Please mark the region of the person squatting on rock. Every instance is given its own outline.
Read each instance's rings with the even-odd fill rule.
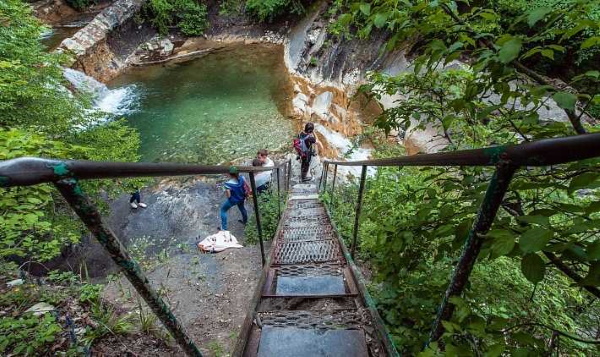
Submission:
[[[270,177],[267,175],[260,175],[266,173],[264,172],[259,172],[255,174],[255,183],[257,187],[257,194],[261,194],[266,191],[268,190],[270,182],[268,181]],[[252,162],[252,166],[255,167],[263,167],[263,163],[259,158],[255,158]]]
[[[309,181],[313,178],[308,176],[309,169],[312,156],[316,156],[314,149],[316,145],[321,152],[322,150],[322,146],[320,142],[318,142],[316,137],[314,133],[314,124],[310,122],[305,124],[304,131],[301,132],[294,141],[294,147],[298,154],[297,159],[301,159],[301,181]]]
[[[220,229],[227,231],[228,229],[227,214],[228,210],[234,206],[237,206],[242,215],[242,219],[240,222],[245,225],[248,220],[248,216],[247,211],[244,206],[245,200],[249,191],[246,181],[243,176],[240,176],[238,168],[232,166],[229,170],[229,175],[230,179],[224,184],[225,194],[227,198],[221,207],[220,211],[221,225]]]
[[[137,209],[138,207],[145,208],[148,206],[146,204],[141,202],[141,195],[140,191],[137,187],[135,191],[135,192],[132,193],[130,199],[130,205],[133,209]]]
[[[269,187],[272,180],[272,171],[262,171],[264,172],[259,172],[255,174],[255,179],[257,188],[257,192],[260,193],[265,192]],[[257,152],[257,156],[255,160],[258,159],[262,165],[257,166],[267,167],[275,167],[274,162],[268,156],[269,152],[265,149],[262,149]],[[256,166],[253,162],[253,166]]]

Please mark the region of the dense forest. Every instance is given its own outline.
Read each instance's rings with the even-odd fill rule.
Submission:
[[[518,170],[484,245],[464,296],[452,299],[457,308],[452,321],[444,321],[445,332],[440,342],[427,345],[429,331],[453,267],[479,207],[493,170],[477,167],[429,168],[380,168],[368,180],[359,234],[359,259],[373,274],[370,289],[399,351],[411,355],[597,355],[600,348],[600,158],[564,165]],[[440,128],[447,152],[595,132],[600,131],[600,2],[576,0],[453,1],[447,0],[333,0],[328,3],[327,22],[332,41],[367,40],[375,34],[385,33],[388,39],[382,51],[405,50],[413,64],[410,71],[393,76],[372,71],[359,91],[372,100],[395,95],[394,106],[384,111],[356,142],[372,145],[376,157],[401,156],[405,149],[389,141],[387,135],[429,125]],[[99,298],[100,287],[70,273],[52,273],[49,279],[65,288],[52,292],[34,284],[5,289],[4,278],[14,275],[20,261],[44,262],[57,257],[65,246],[77,244],[84,230],[55,190],[49,185],[3,189],[0,198],[0,266],[3,284],[0,296],[0,354],[38,355],[52,347],[70,354],[84,354],[95,340],[110,333],[131,331],[131,322],[120,319]],[[0,161],[25,156],[132,162],[139,160],[139,134],[124,121],[94,110],[89,94],[74,90],[62,75],[67,55],[48,51],[39,40],[46,27],[33,17],[29,4],[20,0],[0,0]],[[208,27],[206,2],[194,0],[148,0],[141,16],[163,34],[175,28],[186,36],[201,35]],[[52,315],[19,317],[19,313],[38,301],[57,303],[72,295],[101,323],[74,346],[62,338],[62,324]],[[303,16],[314,2],[294,0],[222,0],[219,6],[221,13],[245,12],[261,23]],[[324,196],[343,236],[351,237],[357,185],[338,185],[332,202],[328,192]],[[133,181],[89,181],[83,188],[106,210],[101,195],[116,196],[140,183]],[[540,118],[539,112],[551,99],[561,109],[554,118]],[[265,219],[274,233],[276,210],[271,202]],[[70,0],[75,9],[85,9],[93,3],[86,0]]]

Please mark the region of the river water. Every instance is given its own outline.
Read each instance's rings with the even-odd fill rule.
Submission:
[[[131,69],[108,84],[109,89],[135,88],[132,95],[137,96],[134,109],[125,116],[129,123],[139,131],[142,143],[140,151],[143,161],[157,162],[161,161],[212,164],[243,158],[253,157],[258,149],[265,148],[274,150],[289,144],[293,129],[292,120],[286,117],[293,93],[283,59],[283,47],[271,45],[232,45],[215,51],[201,58],[184,63],[149,66]]]

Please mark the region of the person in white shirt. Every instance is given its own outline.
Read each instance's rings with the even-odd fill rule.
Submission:
[[[255,177],[258,194],[265,191],[269,188],[272,178],[272,171],[264,171],[256,174]],[[253,166],[271,167],[275,166],[273,161],[268,157],[268,152],[266,149],[262,149],[257,152],[257,157],[253,162]],[[260,162],[261,165],[254,165],[257,164]]]

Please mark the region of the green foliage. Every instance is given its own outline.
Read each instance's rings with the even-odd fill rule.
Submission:
[[[29,156],[65,159],[80,159],[126,161],[138,161],[139,135],[122,121],[110,121],[105,125],[92,124],[99,119],[97,114],[90,113],[90,95],[86,93],[70,92],[63,76],[62,55],[46,52],[39,39],[44,28],[31,14],[31,7],[18,0],[0,1],[0,104],[0,160]],[[83,227],[49,184],[3,190],[0,196],[0,258],[14,255],[44,261],[55,257],[64,245],[77,243]],[[119,186],[107,181],[87,182],[83,184],[85,191],[93,197],[101,191],[114,195],[142,181],[131,180]]]
[[[279,221],[278,218],[278,202],[276,188],[271,188],[271,190],[261,194],[258,197],[261,223],[262,227],[263,239],[268,240],[272,239],[276,232]],[[245,239],[248,244],[256,244],[259,240],[257,228],[254,219],[246,225],[245,232]],[[285,199],[282,192],[282,202],[285,202]],[[283,203],[281,203],[281,209],[284,209]]]
[[[429,168],[405,168],[381,168],[367,183],[359,233],[359,257],[368,261],[373,270],[375,281],[370,290],[374,294],[380,313],[389,327],[396,342],[407,354],[416,354],[422,349],[464,240],[476,214],[486,185],[483,180],[478,182],[466,175],[461,179],[470,181],[470,189],[465,190],[454,170]],[[522,348],[532,353],[543,353],[545,346],[544,342],[551,338],[552,330],[532,324],[540,324],[564,331],[579,331],[594,324],[587,314],[579,313],[589,305],[594,310],[600,308],[600,303],[581,291],[570,286],[569,279],[546,267],[546,262],[537,254],[520,252],[516,234],[500,229],[490,232],[486,237],[480,263],[475,266],[464,300],[454,301],[459,306],[452,321],[448,322],[444,341],[467,354],[489,352],[500,346],[510,352]],[[353,184],[337,186],[332,212],[335,223],[348,245],[352,234],[357,185]],[[594,352],[594,347],[563,339],[560,348],[569,354]],[[547,230],[524,229],[530,238],[546,240],[548,236]],[[533,286],[528,280],[538,283],[532,300]],[[499,222],[508,222],[506,217],[501,213]],[[596,330],[593,326],[590,332],[592,340]],[[519,254],[526,254],[520,263]],[[595,254],[595,244],[591,251]]]
[[[557,9],[568,10],[577,5],[577,0],[535,0],[531,1],[519,0],[515,1],[507,0],[492,0],[487,5],[500,15],[498,19],[503,28],[515,27],[518,32],[526,33],[541,22],[548,18],[552,19],[552,9]],[[576,37],[566,44],[567,52],[562,60],[564,64],[570,64],[569,60],[576,59],[577,66],[592,67],[600,54],[600,48],[597,44],[594,39],[600,35],[600,30],[596,29],[586,29],[584,34]],[[574,28],[578,25],[578,21],[573,21],[570,17],[566,16],[557,19],[551,26],[552,29],[565,29]],[[590,0],[587,15],[591,21],[600,22],[600,3]],[[519,24],[515,26],[513,19],[523,17],[523,14],[527,14],[527,23]],[[554,36],[550,33],[546,34],[548,39],[554,40]],[[543,63],[548,60],[542,59]]]
[[[27,276],[24,284],[6,289],[4,282],[0,286],[0,310],[12,312],[0,318],[0,327],[3,332],[0,336],[0,354],[5,355],[46,355],[50,349],[56,354],[79,355],[96,340],[108,334],[127,334],[134,331],[129,315],[118,314],[112,306],[102,302],[100,295],[104,286],[99,284],[81,283],[82,278],[71,272],[50,271],[47,280],[36,278],[36,284],[29,283]],[[25,310],[40,302],[52,305],[55,309],[38,317]],[[14,280],[16,270],[13,264],[13,270],[0,272],[0,281]],[[71,329],[83,331],[83,336],[77,339],[75,344],[71,343],[69,336]],[[69,316],[71,322],[65,321],[64,316]],[[3,268],[10,264],[2,264]]]
[[[599,103],[597,71],[575,71],[567,77],[579,92],[523,79],[523,64],[543,58],[546,73],[558,72],[563,55],[571,51],[573,42],[594,44],[591,34],[598,30],[599,23],[589,20],[590,3],[579,2],[567,10],[559,8],[530,8],[511,19],[508,27],[494,9],[474,6],[458,6],[454,1],[413,1],[399,2],[382,0],[365,2],[335,1],[334,13],[338,20],[331,30],[338,35],[366,38],[377,29],[390,31],[387,49],[409,44],[409,52],[414,54],[414,70],[394,76],[373,73],[363,91],[378,100],[387,95],[397,99],[394,106],[384,111],[374,124],[387,132],[394,130],[404,131],[432,127],[438,130],[437,148],[447,151],[476,148],[571,135],[585,130],[598,131],[597,127],[584,124],[577,128],[581,106],[595,107]],[[446,332],[442,337],[447,353],[460,355],[544,353],[595,354],[596,348],[561,336],[560,346],[547,350],[555,330],[581,335],[591,325],[587,315],[577,313],[589,304],[597,309],[598,302],[581,290],[580,285],[598,286],[596,248],[599,237],[600,217],[597,213],[600,159],[544,168],[528,168],[517,172],[490,232],[483,239],[482,251],[464,296],[450,300],[457,307],[452,320],[443,322]],[[410,355],[422,350],[453,267],[476,216],[492,174],[492,169],[472,167],[434,168],[406,168],[381,168],[368,182],[359,233],[360,255],[372,264],[375,275],[374,289],[379,308],[397,343]],[[344,238],[350,236],[356,188],[351,186],[340,190],[333,211]],[[553,99],[571,121],[541,119],[538,111]],[[585,280],[580,284],[573,284],[548,262],[554,256]],[[439,352],[436,344],[424,355],[434,355]],[[469,56],[468,66],[453,61]],[[597,327],[586,338],[594,340]]]
[[[7,354],[11,353],[15,355],[35,355],[43,351],[47,351],[54,343],[62,329],[54,316],[50,314],[45,314],[39,317],[28,314],[19,318],[5,317],[0,318],[0,329],[3,331],[0,335],[0,353]]]
[[[278,17],[287,14],[293,14],[300,15],[306,11],[300,0],[248,0],[246,3],[246,11],[262,22],[271,22]]]
[[[17,187],[4,190],[0,198],[0,211],[4,212],[0,218],[0,257],[7,257],[11,255],[24,256],[32,256],[42,261],[48,260],[60,253],[61,247],[65,244],[78,242],[79,236],[75,233],[82,226],[78,223],[55,213],[55,207],[57,203],[61,202],[50,185],[37,185],[29,187]],[[60,142],[48,140],[41,136],[14,129],[8,130],[0,130],[0,161],[24,156],[63,157],[69,153],[80,149]]]
[[[7,0],[0,3],[0,127],[35,126],[38,130],[59,134],[69,130],[74,123],[83,121],[83,114],[78,103],[69,93],[58,86],[65,81],[62,75],[61,63],[63,58],[55,53],[47,53],[45,48],[40,41],[41,33],[45,29],[31,14],[30,6],[18,0]]]
[[[241,14],[243,12],[245,5],[244,7],[245,1],[243,0],[223,0],[220,2],[219,9],[219,14],[224,16]]]
[[[203,34],[208,25],[206,17],[207,15],[207,9],[205,3],[200,3],[196,0],[150,0],[146,6],[147,15],[150,19],[151,23],[155,26],[162,35],[167,35],[169,27],[174,26],[179,28],[183,34],[191,36],[197,36]]]
[[[77,10],[84,10],[93,5],[96,4],[96,0],[66,0],[67,4]]]
[[[100,302],[100,295],[104,287],[103,285],[97,284],[86,284],[81,285],[80,289],[79,300],[84,303],[96,304]]]

